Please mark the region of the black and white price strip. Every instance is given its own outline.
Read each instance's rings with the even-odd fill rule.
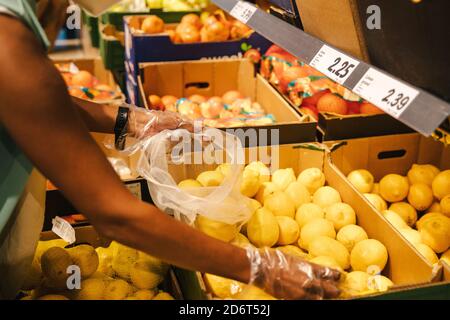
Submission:
[[[249,3],[242,1],[238,1],[231,11],[230,12],[231,16],[232,16],[241,22],[245,24],[247,24],[257,10],[257,8],[253,5]]]
[[[359,64],[359,61],[352,58],[324,44],[319,51],[314,57],[310,63],[310,65],[330,78],[339,84],[343,84],[349,77]]]
[[[418,90],[386,75],[376,69],[370,68],[357,84],[353,91],[365,99],[369,101],[390,115],[398,119],[402,114],[414,100],[418,96],[419,92]]]

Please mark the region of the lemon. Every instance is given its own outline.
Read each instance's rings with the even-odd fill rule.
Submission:
[[[166,292],[161,291],[153,297],[153,300],[175,300],[170,294]]]
[[[368,282],[368,286],[369,290],[371,290],[381,292],[387,291],[390,287],[394,286],[394,283],[388,278],[382,275],[373,275],[375,276],[370,276]]]
[[[251,163],[247,165],[245,169],[251,169],[256,171],[259,173],[259,177],[260,183],[261,184],[265,182],[269,182],[271,174],[270,175],[270,170],[264,163],[260,161],[255,161],[257,162],[251,162]]]
[[[348,174],[347,178],[358,191],[362,193],[369,193],[372,191],[374,182],[374,178],[372,174],[367,170],[363,169],[358,169],[360,170],[355,170],[353,171]]]
[[[182,189],[195,188],[202,187],[202,184],[196,180],[192,179],[188,179],[181,181],[178,185],[178,187]]]
[[[439,174],[439,169],[438,169],[434,166],[429,164],[423,165],[413,164],[410,170],[408,171],[407,176],[410,184],[421,183],[423,183],[431,187],[432,182],[436,175]]]
[[[142,260],[138,260],[133,266],[130,271],[130,277],[132,284],[136,287],[140,289],[153,289],[157,287],[164,279],[164,275],[157,272],[159,270],[154,270],[153,265],[150,261]]]
[[[325,218],[333,223],[335,230],[338,231],[344,226],[352,224],[356,224],[356,216],[355,212],[351,206],[345,203],[335,203],[325,208]]]
[[[448,250],[441,255],[440,260],[443,261],[450,267],[450,249]]]
[[[47,278],[50,283],[52,287],[65,288],[66,286],[66,281],[68,277],[67,271],[68,267],[72,265],[73,262],[69,254],[65,249],[58,247],[52,247],[44,252],[41,258],[41,268],[43,275]]]
[[[326,236],[320,236],[315,238],[310,242],[309,247],[309,253],[312,257],[325,256],[334,258],[341,268],[345,270],[350,267],[350,256],[348,251],[345,246],[336,240]]]
[[[74,265],[77,265],[80,269],[81,275],[84,280],[94,274],[97,269],[99,265],[99,258],[97,253],[93,247],[89,245],[82,244],[74,247],[67,250],[69,254],[72,259]]]
[[[350,258],[351,262],[352,269],[356,271],[362,271],[367,272],[370,267],[374,266],[378,267],[381,272],[386,265],[388,258],[388,253],[386,248],[380,241],[373,239],[368,239],[360,241],[356,244],[351,252]]]
[[[363,194],[366,199],[379,211],[387,210],[387,204],[386,202],[380,195],[371,193],[365,193],[367,194]]]
[[[232,244],[242,248],[244,248],[247,246],[252,246],[250,242],[247,237],[240,233],[239,232],[236,236],[236,238],[230,243]]]
[[[297,209],[303,204],[312,202],[311,201],[311,196],[308,190],[305,186],[298,182],[294,181],[286,188],[285,192],[288,196],[293,202],[295,206],[295,209]]]
[[[231,298],[235,295],[243,291],[243,284],[237,281],[218,276],[206,273],[204,276],[205,282],[208,287],[213,294],[217,297],[223,299]]]
[[[279,216],[286,216],[294,219],[295,213],[295,207],[294,203],[289,196],[287,196],[284,192],[280,191],[275,191],[274,193],[266,197],[264,203],[264,207],[271,211],[274,215]]]
[[[200,173],[197,177],[197,181],[204,187],[213,187],[221,185],[224,179],[224,177],[222,173],[218,171],[207,171]]]
[[[433,202],[433,194],[431,188],[425,184],[421,183],[417,183],[412,185],[411,186],[407,198],[409,203],[416,209],[419,211],[423,211],[430,207]]]
[[[279,250],[285,254],[294,256],[305,259],[308,255],[308,254],[303,251],[298,247],[293,245],[288,245],[284,246],[280,246],[275,249]]]
[[[354,224],[350,224],[341,228],[337,234],[336,239],[337,240],[345,246],[349,252],[351,252],[356,243],[360,242],[360,241],[368,239],[368,235],[367,234],[363,228]]]
[[[104,299],[104,292],[108,282],[103,279],[99,279],[97,278],[95,279],[91,278],[89,279],[83,280],[80,285],[81,289],[77,292],[76,299],[79,300],[100,300]]]
[[[299,236],[300,231],[297,222],[293,219],[289,217],[285,216],[276,216],[279,228],[279,238],[277,242],[277,244],[282,246],[284,245],[288,245],[296,242]]]
[[[327,256],[318,256],[308,261],[322,266],[331,268],[339,270],[341,272],[343,271],[341,267],[334,258]]]
[[[258,209],[262,207],[261,203],[255,199],[249,198],[248,201],[249,199],[249,203],[248,205],[252,213],[253,213]]]
[[[380,195],[380,188],[379,183],[374,183],[372,190],[370,193],[378,195]]]
[[[118,243],[116,242],[112,242],[113,249],[114,253],[113,254],[113,258],[111,264],[113,270],[115,274],[124,279],[129,280],[130,272],[131,268],[138,259],[139,255],[137,250]]]
[[[396,174],[388,174],[381,179],[379,183],[380,183],[380,194],[386,201],[391,202],[399,202],[406,198],[408,194],[409,188],[409,183],[407,178],[403,176]]]
[[[125,281],[121,279],[117,279],[119,280],[113,280],[108,282],[104,291],[104,299],[107,300],[122,300],[132,293],[132,287]]]
[[[408,227],[409,228],[405,228],[399,229],[399,232],[404,236],[407,241],[414,245],[418,244],[422,242],[420,233],[418,231]]]
[[[450,218],[442,215],[429,218],[421,222],[419,229],[421,236],[422,242],[432,248],[435,252],[440,253],[445,252],[449,248],[450,244]]]
[[[422,243],[419,243],[415,245],[415,247],[420,254],[432,265],[438,262],[439,260],[438,256],[436,254],[433,250],[432,248],[427,245]]]
[[[427,213],[433,212],[437,213],[441,213],[442,209],[440,204],[439,202],[435,202],[427,209]]]
[[[441,199],[440,204],[441,212],[445,215],[450,218],[450,194]]]
[[[138,290],[131,296],[129,296],[134,298],[134,300],[149,300],[153,299],[156,294],[157,293],[153,290],[149,290],[141,289],[143,290]]]
[[[450,170],[447,170],[440,172],[434,179],[432,183],[432,190],[435,197],[440,200],[446,196],[450,194]]]
[[[237,226],[213,220],[208,218],[201,215],[198,215],[195,221],[195,224],[198,229],[209,236],[223,241],[225,242],[229,242],[235,238],[238,232]]]
[[[382,214],[394,228],[399,229],[407,228],[408,226],[404,220],[395,212],[390,210],[386,210],[382,211]]]
[[[286,169],[279,169],[274,172],[272,176],[272,182],[282,191],[286,189],[292,182],[296,181],[296,179],[294,171],[291,167]]]
[[[246,285],[242,291],[234,296],[233,295],[233,299],[240,300],[277,300],[274,297],[266,293],[266,292],[259,288],[254,286],[248,285]]]
[[[406,223],[408,226],[413,227],[417,220],[417,212],[415,208],[413,206],[406,202],[396,202],[398,203],[393,203],[389,208],[389,210],[394,212],[398,214]]]
[[[331,237],[329,238],[335,239],[336,233],[334,228],[333,223],[325,219],[314,219],[303,226],[300,232],[300,237],[298,243],[300,247],[304,249],[309,250],[309,246],[312,241],[316,238],[322,236]]]
[[[322,186],[324,187],[321,187],[314,193],[313,198],[313,202],[323,208],[325,208],[333,204],[341,202],[341,198],[339,192],[333,188],[329,186]]]
[[[297,181],[304,185],[308,190],[310,194],[314,194],[319,188],[324,186],[325,184],[325,176],[321,170],[317,168],[308,168],[300,173],[297,179]]]
[[[256,171],[252,169],[246,169],[248,170],[244,170],[240,190],[240,192],[244,195],[248,197],[254,197],[259,189],[260,185],[259,178],[259,173]]]
[[[345,275],[339,286],[341,292],[342,297],[350,297],[359,295],[367,293],[369,290],[369,285],[370,275],[365,272],[359,271],[352,271]]]
[[[260,185],[260,186],[255,197],[255,199],[261,203],[262,204],[264,204],[265,198],[270,195],[279,190],[278,186],[271,182],[265,182]]]
[[[416,226],[419,231],[421,227],[424,222],[432,218],[446,216],[439,212],[430,212],[424,215],[417,221]]]
[[[296,213],[295,219],[299,225],[300,229],[309,222],[315,219],[320,219],[325,217],[325,213],[323,209],[317,205],[313,203],[306,203],[308,204],[304,204],[299,207]]]
[[[273,213],[266,208],[259,208],[254,214],[249,221],[247,225],[247,234],[249,239],[255,246],[260,247],[271,247],[277,243],[279,236],[279,229],[278,222]]]
[[[224,177],[226,177],[230,175],[232,167],[231,168],[231,164],[227,163],[222,163],[224,164],[220,164],[216,169],[216,171],[220,172]]]

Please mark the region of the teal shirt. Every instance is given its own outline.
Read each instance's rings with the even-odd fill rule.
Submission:
[[[32,165],[26,157],[12,140],[0,123],[0,236],[5,230],[5,226],[8,222],[24,189],[30,173],[32,169]],[[36,5],[35,1],[17,0],[0,0],[0,5],[6,8],[13,13],[25,23],[39,38],[44,46],[48,47],[49,43],[44,31],[41,27],[35,14],[35,9]]]

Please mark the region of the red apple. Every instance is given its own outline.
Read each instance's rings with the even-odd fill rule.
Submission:
[[[346,101],[342,98],[336,95],[331,93],[328,93],[324,95],[318,100],[317,107],[318,111],[321,112],[326,112],[338,114],[342,115],[346,115],[348,113],[348,109]]]
[[[279,85],[279,90],[280,88],[281,92],[286,93],[288,88],[289,83],[290,83],[294,80],[306,77],[308,76],[308,74],[304,69],[303,67],[299,66],[291,66],[293,67],[288,67],[283,73],[281,77]]]
[[[301,113],[306,115],[310,115],[313,119],[318,120],[318,111],[316,107],[311,105],[301,105],[303,106],[299,109]]]
[[[384,114],[384,112],[380,109],[374,105],[368,102],[362,102],[360,110],[361,114]]]
[[[323,90],[316,93],[313,96],[309,97],[303,99],[303,104],[308,105],[312,105],[316,106],[320,98],[324,95],[331,92],[329,91],[331,90],[326,89],[328,90]]]
[[[349,114],[359,114],[361,113],[360,109],[361,105],[361,103],[357,101],[347,101],[348,113]]]
[[[261,56],[260,52],[256,49],[250,49],[246,51],[244,55],[244,58],[248,58],[249,59],[254,63],[256,64],[260,62],[261,58]]]

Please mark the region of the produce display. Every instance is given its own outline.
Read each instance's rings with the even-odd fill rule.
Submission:
[[[442,260],[449,261],[450,253],[450,170],[441,171],[432,164],[413,164],[406,176],[395,174],[388,174],[376,183],[372,174],[364,169],[355,170],[349,173],[348,178],[358,191],[362,193],[382,214],[403,237],[410,242],[425,259],[431,264],[438,263],[440,253]]]
[[[169,265],[151,256],[113,241],[107,248],[101,247],[94,248],[93,246],[82,244],[74,247],[66,248],[67,243],[61,239],[55,240],[39,241],[28,277],[23,286],[23,290],[27,293],[23,300],[169,300],[175,299],[168,293],[163,291],[158,288],[168,273]],[[82,281],[80,289],[68,289],[67,282],[70,282],[68,268],[75,265],[79,267]]]
[[[287,52],[275,45],[265,53],[262,59],[260,73],[271,83],[295,106],[303,113],[310,115],[317,119],[319,113],[326,113],[338,115],[371,114],[383,114],[384,112],[372,104],[364,100],[349,90],[333,81],[324,75],[308,65],[302,62]]]
[[[275,123],[275,119],[273,115],[267,114],[259,103],[253,101],[238,91],[234,90],[224,93],[222,96],[208,97],[198,94],[192,95],[186,98],[178,98],[174,96],[168,95],[161,97],[154,95],[148,96],[148,103],[151,109],[166,110],[177,112],[191,120],[203,120],[204,125],[211,127],[233,127],[250,126],[267,125]]]
[[[86,70],[79,70],[75,64],[71,63],[66,63],[64,64],[54,64],[60,72],[67,86],[70,95],[79,98],[101,103],[108,102],[118,99],[122,99],[122,93],[113,88],[108,85],[100,83],[96,77]]]
[[[378,240],[369,238],[364,229],[358,225],[355,211],[349,204],[343,203],[338,191],[327,185],[324,173],[318,168],[305,169],[296,176],[293,168],[279,169],[272,173],[262,162],[253,162],[245,167],[240,188],[242,194],[248,197],[248,205],[253,213],[249,221],[240,229],[236,226],[212,220],[198,215],[195,225],[199,230],[211,236],[238,246],[271,247],[314,263],[337,269],[342,272],[342,280],[340,286],[342,293],[341,297],[349,297],[384,291],[394,285],[391,280],[380,274],[384,269],[388,260],[387,248]],[[248,289],[244,284],[207,274],[203,278],[212,292],[217,298],[247,298]],[[203,186],[219,186],[227,173],[227,164],[219,166],[215,171],[204,171],[196,179],[182,180],[178,186],[187,190]],[[256,289],[249,290],[254,293]]]
[[[136,1],[130,0],[125,0],[115,5],[108,10],[110,12],[121,12],[136,11],[148,9],[161,9],[164,11],[189,11],[200,10],[206,8],[209,4],[209,0],[148,0],[139,2],[137,6]]]
[[[159,34],[164,33],[168,34],[174,43],[187,43],[210,42],[221,42],[231,40],[237,40],[248,37],[254,31],[241,22],[225,15],[222,11],[219,10],[214,13],[204,12],[200,15],[191,13],[184,16],[179,24],[175,25],[171,24],[166,25],[162,19],[155,15],[151,15],[144,17],[130,17],[129,24],[134,32],[144,34]]]

